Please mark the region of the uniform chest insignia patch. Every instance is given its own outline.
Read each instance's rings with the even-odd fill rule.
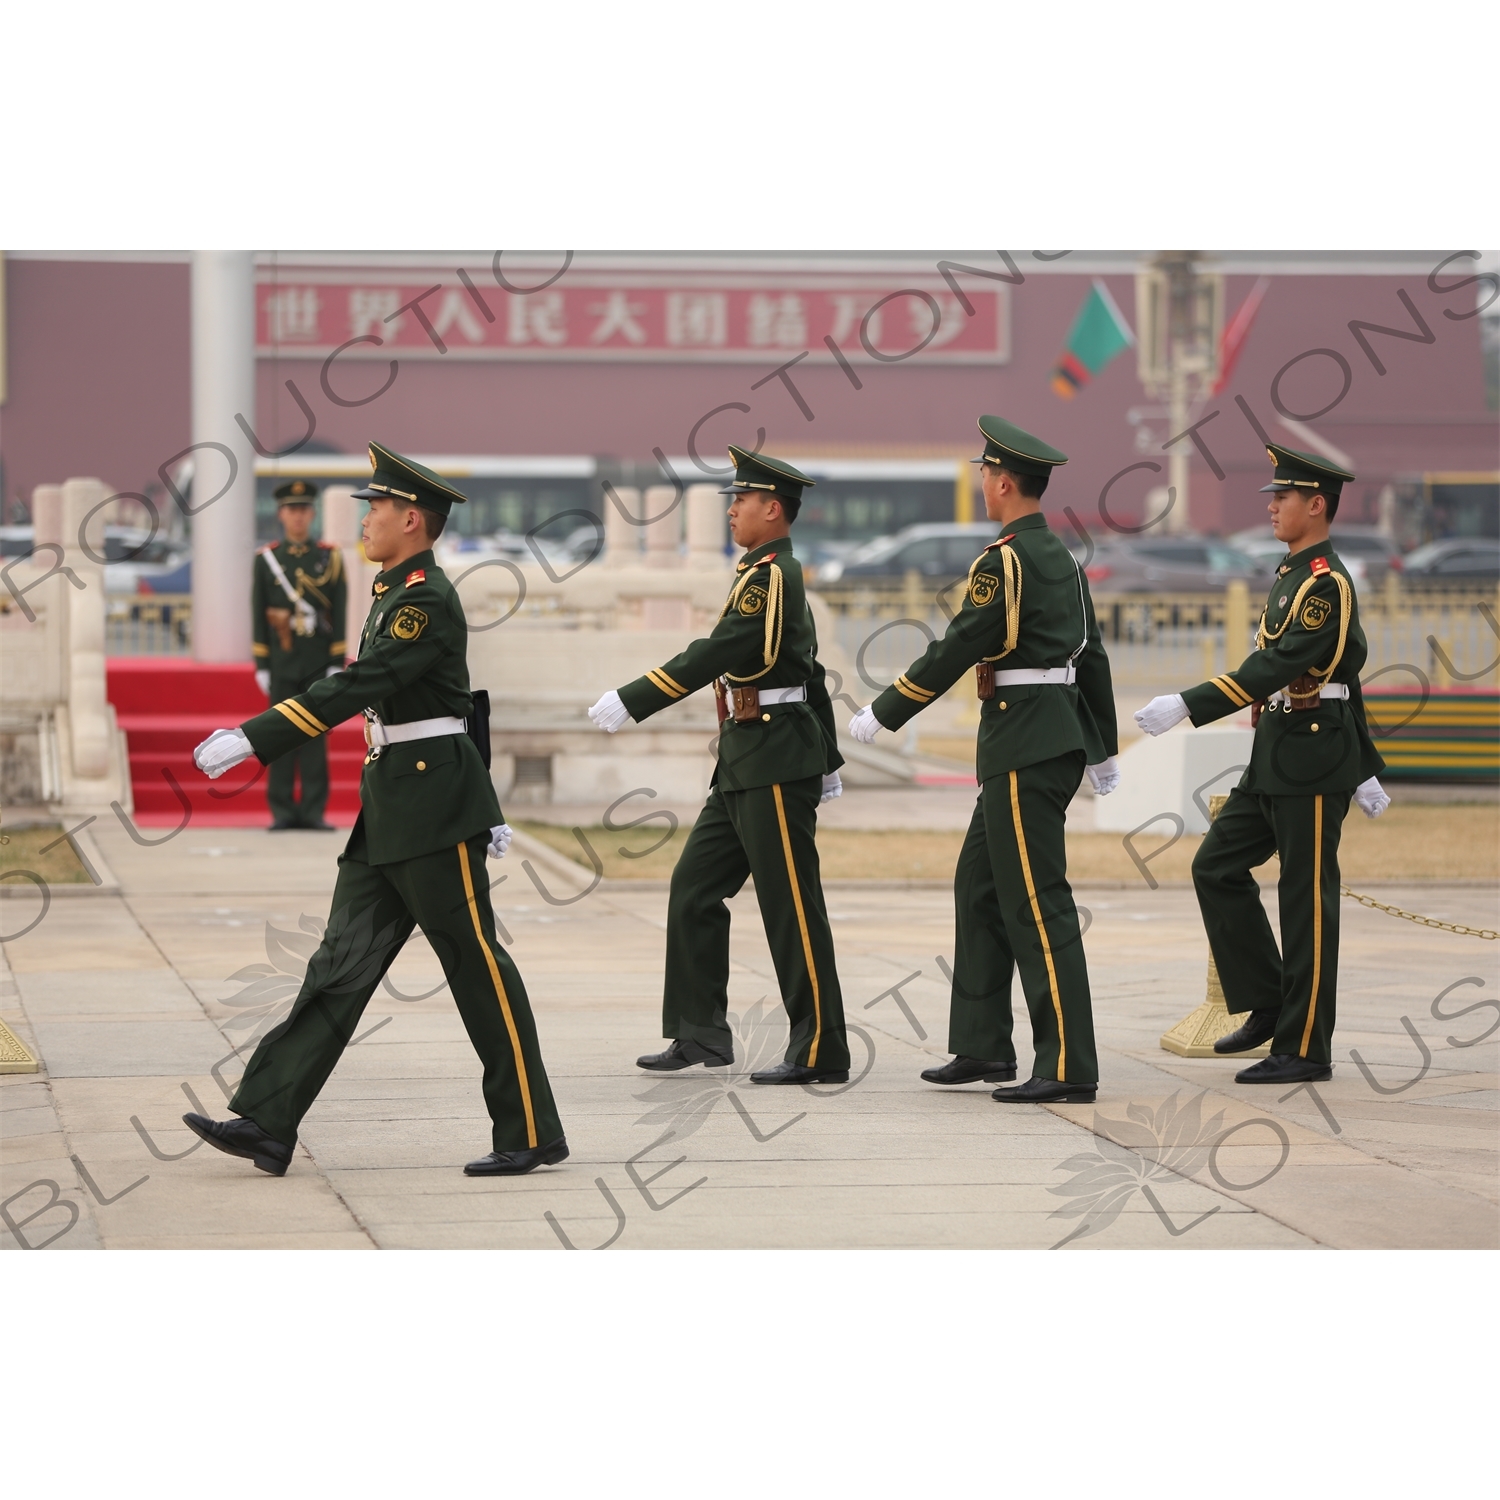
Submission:
[[[767,590],[756,583],[746,588],[739,598],[738,609],[741,614],[751,616],[761,613],[764,609],[768,598]]]
[[[404,605],[397,612],[393,619],[390,633],[394,638],[404,641],[411,641],[419,637],[429,620],[428,614],[412,605]]]
[[[408,574],[404,580],[404,585],[410,587],[425,581],[425,570],[417,569]]]
[[[1316,630],[1324,625],[1332,613],[1332,605],[1327,601],[1318,597],[1311,597],[1305,602],[1299,617],[1301,623],[1307,630]]]
[[[1312,560],[1310,570],[1314,576],[1322,576],[1330,574],[1332,570],[1325,557],[1319,557]]]
[[[976,607],[986,606],[994,599],[1001,586],[999,579],[992,575],[980,572],[974,575],[969,588],[969,598]]]
[[[1284,608],[1287,604],[1288,600],[1288,596],[1284,595],[1278,599],[1278,608]]]

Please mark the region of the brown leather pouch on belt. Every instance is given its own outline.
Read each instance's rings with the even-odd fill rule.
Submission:
[[[1255,700],[1251,706],[1251,725],[1252,729],[1257,728],[1263,711],[1265,707],[1265,700]]]
[[[732,712],[735,722],[741,723],[757,720],[760,716],[759,690],[753,687],[735,687],[731,689],[732,701]]]
[[[1304,674],[1293,681],[1284,689],[1291,711],[1311,711],[1320,708],[1322,680],[1310,674]]]
[[[728,717],[726,684],[722,678],[716,678],[713,684],[717,721],[718,725],[722,726]]]
[[[996,693],[995,670],[993,663],[987,662],[981,662],[975,667],[977,696],[980,701],[988,701],[993,699]]]

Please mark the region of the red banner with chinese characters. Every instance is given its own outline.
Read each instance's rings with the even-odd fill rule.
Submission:
[[[1010,342],[1008,287],[964,280],[965,305],[941,277],[693,276],[566,274],[554,284],[526,295],[504,290],[478,267],[465,278],[450,270],[416,273],[404,269],[382,280],[368,272],[316,272],[262,279],[257,287],[257,352],[262,356],[321,358],[354,339],[342,358],[412,357],[525,360],[783,363],[806,351],[808,362],[963,364],[1008,362]]]

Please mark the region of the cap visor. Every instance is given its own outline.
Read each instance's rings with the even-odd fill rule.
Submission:
[[[1274,482],[1261,488],[1259,493],[1272,493],[1284,490],[1293,489],[1298,487],[1286,482],[1280,483]]]
[[[354,492],[351,498],[368,500],[390,498],[386,492],[368,488],[364,488]]]

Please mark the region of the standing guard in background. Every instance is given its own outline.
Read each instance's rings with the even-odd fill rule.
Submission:
[[[1384,765],[1368,733],[1358,678],[1368,654],[1352,580],[1330,541],[1330,526],[1349,472],[1313,454],[1271,444],[1272,483],[1266,487],[1274,536],[1288,547],[1263,611],[1253,652],[1240,666],[1183,693],[1157,697],[1133,716],[1145,733],[1158,736],[1186,717],[1197,727],[1249,707],[1255,731],[1250,764],[1213,822],[1193,862],[1193,879],[1209,941],[1230,1013],[1250,1012],[1241,1028],[1215,1042],[1215,1052],[1234,1055],[1271,1041],[1270,1055],[1236,1074],[1237,1083],[1280,1083],[1330,1079],[1338,962],[1340,873],[1337,847],[1351,798],[1373,819],[1390,804],[1377,778]],[[1278,890],[1282,945],[1278,952],[1252,869],[1280,855]]]
[[[638,1066],[651,1071],[674,1071],[699,1063],[718,1068],[733,1062],[733,1038],[727,1022],[730,916],[725,903],[752,877],[791,1030],[784,1061],[750,1076],[759,1085],[847,1081],[849,1058],[841,994],[814,835],[818,804],[841,793],[836,731],[800,565],[793,555],[790,530],[811,479],[781,460],[730,446],[736,468],[728,517],[733,540],[746,550],[716,627],[667,664],[602,697],[588,712],[594,724],[609,733],[656,713],[713,681],[720,723],[716,767],[709,796],[670,879],[663,1013],[664,1052],[639,1057]]]
[[[1065,817],[1086,771],[1098,796],[1118,786],[1116,723],[1110,670],[1082,569],[1042,516],[1040,502],[1052,471],[1068,457],[999,417],[985,415],[977,423],[987,443],[979,464],[987,515],[1003,532],[972,564],[962,605],[943,637],[849,724],[851,736],[868,744],[880,728],[898,729],[974,667],[981,706],[976,771],[981,791],[955,873],[956,942],[948,1044],[954,1060],[921,1073],[924,1080],[944,1085],[1014,1080],[1016,1072],[1011,999],[1013,974],[1019,968],[1034,1040],[1033,1076],[1019,1087],[996,1089],[991,1097],[1000,1102],[1093,1102],[1098,1080],[1089,983],[1077,911],[1066,874]]]
[[[328,541],[309,542],[317,485],[296,479],[274,490],[284,540],[259,548],[254,562],[252,592],[253,653],[258,687],[274,703],[301,694],[321,678],[342,669],[345,662],[346,579],[340,550]],[[327,831],[332,828],[324,819],[329,789],[327,741],[321,736],[298,745],[271,763],[267,778],[267,798],[273,818],[272,832],[300,828]],[[295,794],[300,772],[300,800]]]
[[[216,730],[193,752],[199,769],[214,779],[252,755],[268,765],[293,745],[318,738],[352,714],[364,712],[368,750],[360,785],[361,812],[339,862],[328,925],[289,1015],[263,1038],[229,1104],[237,1119],[221,1122],[191,1113],[183,1121],[211,1145],[280,1177],[291,1162],[300,1123],[348,1045],[371,995],[418,924],[440,962],[469,1038],[483,1065],[483,1097],[492,1121],[492,1152],[464,1166],[469,1176],[518,1175],[568,1157],[525,988],[513,960],[497,940],[485,859],[503,857],[510,843],[489,771],[466,660],[467,626],[462,604],[432,551],[453,504],[468,498],[432,471],[372,442],[373,477],[355,497],[370,502],[362,527],[365,556],[381,565],[356,659],[347,669],[234,728]]]

